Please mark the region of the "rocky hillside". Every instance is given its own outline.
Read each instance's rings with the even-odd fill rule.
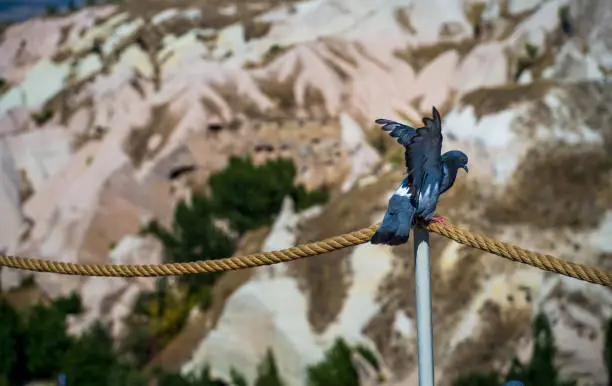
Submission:
[[[458,223],[524,247],[599,266],[610,266],[612,221],[611,86],[605,81],[612,70],[612,3],[605,0],[382,1],[314,0],[205,1],[163,0],[88,7],[65,15],[37,18],[5,28],[0,40],[0,246],[6,253],[77,262],[156,263],[164,258],[161,244],[137,233],[151,218],[169,226],[176,203],[204,185],[211,174],[224,168],[231,155],[250,155],[257,164],[280,156],[291,157],[297,165],[297,180],[310,189],[333,186],[331,203],[297,215],[288,200],[273,227],[250,234],[238,252],[279,249],[367,226],[382,218],[388,196],[402,177],[402,149],[372,125],[377,117],[417,122],[436,105],[444,115],[445,148],[460,148],[470,155],[470,170],[441,201],[438,212]],[[293,385],[304,385],[306,366],[320,360],[337,335],[375,348],[393,385],[414,385],[417,381],[411,244],[393,248],[364,245],[295,263],[227,274],[216,285],[212,309],[194,316],[154,362],[188,372],[210,363],[213,374],[228,379],[231,366],[240,368],[251,381],[267,348],[273,349],[282,374]],[[503,261],[433,236],[433,296],[437,380],[444,386],[463,371],[506,368],[514,354],[530,355],[530,317],[542,309],[552,318],[560,352],[558,360],[564,375],[602,385],[608,382],[602,359],[602,323],[612,315],[612,291]],[[150,279],[104,279],[35,274],[33,285],[24,286],[25,272],[1,271],[2,290],[25,302],[79,291],[87,312],[70,323],[75,334],[96,320],[110,322],[117,337],[138,294],[154,286]],[[192,172],[175,179],[177,167],[194,166]]]

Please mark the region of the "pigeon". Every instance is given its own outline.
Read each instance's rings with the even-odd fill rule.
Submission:
[[[424,127],[417,129],[397,122],[379,118],[376,123],[383,124],[382,130],[390,132],[390,136],[397,138],[397,141],[405,147],[405,160],[408,173],[409,185],[413,187],[415,195],[413,199],[417,208],[417,216],[426,221],[441,221],[437,218],[433,219],[439,195],[442,176],[441,152],[442,142],[441,119],[437,109],[433,106],[432,113],[433,119],[423,118]]]
[[[414,188],[410,184],[409,176],[407,177],[391,197],[388,204],[388,208],[381,225],[369,241],[373,244],[397,245],[405,243],[408,240],[410,231],[415,222],[416,206],[413,198],[415,194]],[[462,168],[468,173],[468,156],[459,150],[453,150],[443,154],[440,158],[443,172],[441,180],[440,195],[452,187],[456,179],[458,169]]]

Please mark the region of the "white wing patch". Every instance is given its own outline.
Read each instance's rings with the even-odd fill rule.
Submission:
[[[432,185],[428,185],[425,191],[426,192],[419,192],[419,201],[423,200],[423,196],[428,196],[431,194],[432,190]],[[439,183],[434,183],[433,186],[436,191],[438,190]]]
[[[408,187],[401,186],[395,191],[394,195],[400,196],[403,197],[410,197],[412,196]]]

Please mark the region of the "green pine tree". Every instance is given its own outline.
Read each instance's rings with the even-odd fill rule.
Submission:
[[[119,366],[113,348],[113,343],[112,339],[106,330],[100,324],[94,324],[91,329],[73,342],[63,356],[61,371],[65,374],[72,385],[109,386],[109,377],[115,368]]]
[[[55,377],[60,371],[60,366],[61,362],[58,360],[70,347],[71,341],[66,332],[66,314],[59,309],[38,304],[31,309],[27,319],[27,331],[25,335],[25,353],[27,357],[27,368],[29,372],[34,379],[46,379]]]
[[[23,383],[26,379],[25,358],[23,347],[25,337],[24,332],[24,326],[20,316],[4,298],[0,296],[0,385],[4,384],[6,385]]]
[[[271,350],[268,350],[264,359],[258,366],[258,376],[255,381],[254,386],[284,386],[285,384],[281,378],[275,359]]]
[[[604,356],[604,361],[608,374],[608,386],[612,386],[612,318],[609,318],[605,327],[605,331]]]
[[[357,371],[354,366],[351,358],[352,354],[352,349],[348,346],[344,340],[339,338],[334,343],[332,347],[326,351],[324,360],[317,364],[308,368],[308,386],[315,386],[340,385],[347,386],[359,386],[359,377]]]

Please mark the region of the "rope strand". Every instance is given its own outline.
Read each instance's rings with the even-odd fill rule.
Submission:
[[[0,266],[24,270],[72,275],[115,277],[145,277],[170,276],[228,271],[287,262],[334,251],[368,242],[380,224],[323,240],[277,251],[258,253],[215,260],[147,265],[97,264],[86,264],[62,262],[25,257],[0,255]],[[612,287],[612,272],[605,270],[563,260],[552,256],[531,251],[459,227],[446,220],[442,223],[431,222],[424,226],[431,232],[437,233],[454,241],[513,261],[523,263],[547,271],[556,273],[588,282],[605,286]]]

